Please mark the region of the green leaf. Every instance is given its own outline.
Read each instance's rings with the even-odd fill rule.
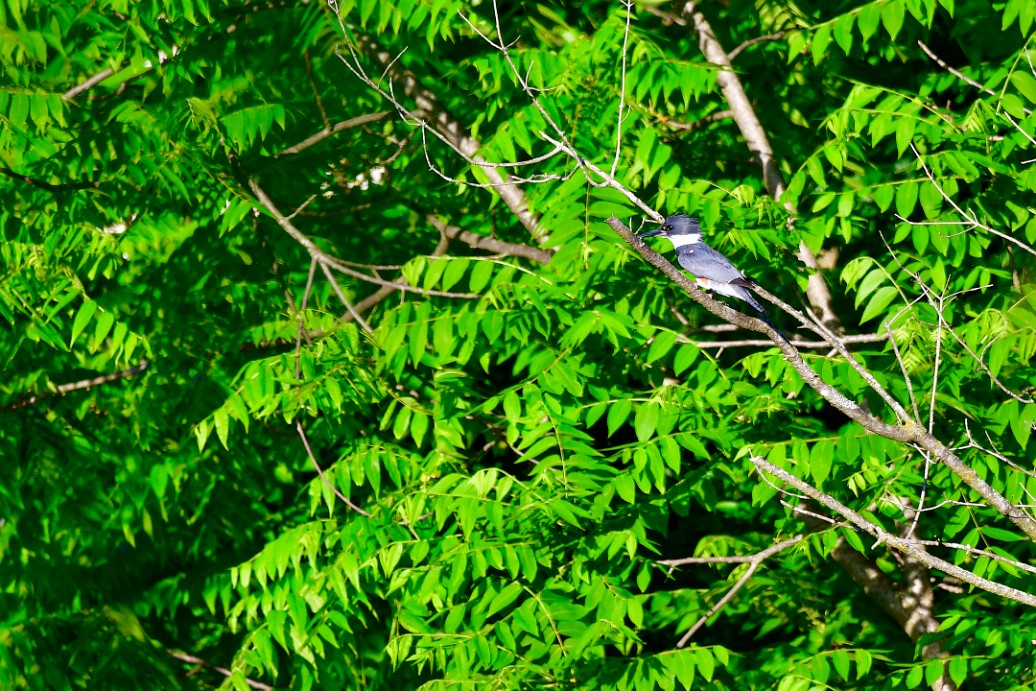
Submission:
[[[909,219],[914,210],[918,196],[918,183],[911,181],[898,185],[896,189],[895,201],[897,214],[904,219]]]
[[[899,294],[897,288],[890,286],[885,286],[876,291],[865,309],[860,321],[860,325],[878,316],[886,310],[886,309]]]
[[[493,274],[494,266],[492,262],[488,260],[474,261],[474,266],[469,276],[469,291],[476,294],[481,294],[483,290],[488,284]]]
[[[216,410],[213,416],[213,422],[219,440],[224,449],[228,449],[228,432],[229,420],[227,411],[223,408]]]
[[[711,651],[707,648],[698,648],[696,651],[697,665],[697,669],[707,681],[711,681],[713,677],[715,668],[715,659]]]
[[[448,262],[442,277],[442,291],[448,291],[461,280],[467,271],[469,263],[467,259],[454,259]]]
[[[654,433],[657,425],[659,414],[659,407],[657,403],[653,402],[647,402],[641,404],[636,410],[634,426],[637,439],[642,442],[647,441]]]
[[[114,315],[109,312],[101,312],[95,320],[94,339],[99,348],[110,331],[115,321]]]
[[[486,616],[491,617],[513,603],[523,591],[522,585],[513,581],[508,585],[495,596],[491,602],[487,611]]]
[[[823,58],[830,43],[832,35],[832,27],[828,24],[823,24],[814,31],[810,41],[810,49],[814,64],[819,64]]]
[[[392,429],[393,435],[398,441],[409,434],[409,428],[412,412],[410,408],[404,405],[400,407],[394,421]]]
[[[1029,73],[1021,70],[1017,70],[1011,76],[1010,81],[1027,100],[1032,104],[1036,104],[1036,79]]]
[[[678,337],[676,333],[671,331],[660,331],[655,336],[648,350],[645,360],[646,363],[654,362],[668,353],[676,342]]]
[[[891,39],[895,40],[903,25],[905,14],[904,2],[901,0],[890,0],[882,5],[881,10],[881,19],[883,24]]]
[[[813,445],[810,455],[810,472],[817,486],[821,487],[826,479],[829,475],[834,461],[835,451],[835,445],[828,441],[819,441]]]
[[[850,52],[852,47],[854,15],[851,13],[845,13],[835,23],[833,33],[835,40],[839,46],[847,56]]]
[[[857,20],[857,24],[864,42],[866,43],[877,31],[882,18],[882,7],[880,3],[874,2],[869,2],[863,6],[859,13]]]
[[[69,349],[73,346],[78,337],[84,330],[98,309],[98,305],[96,301],[88,299],[83,302],[73,321]]]
[[[625,424],[632,409],[632,401],[628,398],[623,398],[609,404],[607,418],[608,436],[611,437],[621,426]]]

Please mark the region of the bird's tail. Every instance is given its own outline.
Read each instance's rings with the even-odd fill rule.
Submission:
[[[786,342],[791,343],[786,335],[769,320],[762,306],[746,288],[743,292],[743,299],[757,312],[758,318],[769,326]]]
[[[790,344],[789,340],[785,334],[769,320],[762,308],[756,307],[758,318],[773,329],[781,338],[781,339]]]

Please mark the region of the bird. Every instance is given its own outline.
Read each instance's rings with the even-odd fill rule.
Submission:
[[[682,213],[675,213],[665,218],[661,227],[649,230],[638,235],[640,239],[660,236],[670,240],[676,252],[680,266],[694,276],[697,282],[703,289],[722,295],[737,298],[749,304],[758,314],[759,319],[771,327],[786,341],[786,337],[768,318],[763,308],[749,290],[758,287],[730,262],[725,256],[702,241],[703,234],[698,220]]]

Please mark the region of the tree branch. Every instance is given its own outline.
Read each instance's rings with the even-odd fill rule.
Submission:
[[[437,217],[433,215],[427,215],[426,220],[448,238],[458,240],[475,249],[479,249],[502,255],[520,257],[542,264],[547,264],[553,255],[552,251],[521,244],[510,243],[461,229],[460,227],[448,225]]]
[[[195,656],[180,652],[170,649],[166,649],[167,654],[179,660],[211,669],[227,677],[232,676],[232,671],[226,668],[215,665]],[[270,685],[245,677],[244,680],[249,687],[263,691],[274,691],[274,687]]]
[[[744,339],[742,340],[718,341],[690,341],[697,347],[701,349],[720,349],[730,347],[766,347],[772,345],[772,341],[761,339]],[[861,334],[843,337],[840,339],[847,343],[875,343],[888,340],[889,336],[882,334]],[[829,349],[832,345],[827,341],[810,341],[798,339],[790,339],[790,343],[798,349]]]
[[[90,89],[97,84],[111,76],[116,72],[111,68],[107,68],[90,77],[81,83],[65,92],[63,96],[66,100],[72,100],[82,93]]]
[[[1036,596],[983,578],[951,563],[929,554],[913,541],[902,538],[886,531],[835,499],[760,457],[751,457],[751,462],[758,468],[790,485],[803,494],[849,521],[856,528],[904,555],[908,555],[927,567],[937,569],[964,582],[991,593],[1036,608]]]
[[[286,232],[294,239],[315,259],[322,265],[363,281],[391,289],[417,293],[423,295],[455,298],[476,299],[481,296],[468,293],[461,293],[423,289],[411,286],[405,283],[388,281],[356,270],[324,252],[307,236],[292,224],[291,220],[282,213],[255,179],[249,177],[248,184],[258,201]]]
[[[446,111],[431,92],[424,88],[413,74],[399,66],[391,54],[381,48],[372,37],[361,34],[358,39],[358,48],[383,66],[385,76],[401,85],[404,93],[415,102],[416,107],[412,114],[415,119],[429,121],[448,143],[479,166],[483,174],[494,184],[493,188],[508,207],[538,242],[544,243],[548,237],[538,228],[536,219],[528,208],[523,190],[517,185],[507,180],[499,169],[493,166],[481,165],[486,162],[477,154],[482,144],[469,134],[459,121]],[[400,107],[393,97],[367,75],[357,61],[354,65],[343,54],[340,58],[347,68],[362,81],[398,107]]]
[[[318,132],[295,145],[289,147],[275,154],[274,158],[290,155],[297,154],[313,146],[327,138],[342,131],[360,126],[383,119],[389,115],[391,111],[382,111],[359,116],[336,123],[332,126],[326,126]]]
[[[721,599],[684,634],[677,643],[678,648],[684,647],[695,633],[714,615],[728,603],[734,596],[748,581],[763,562],[770,557],[799,543],[805,536],[799,535],[771,546],[754,555],[742,559],[750,565],[746,571]],[[692,560],[672,560],[673,562],[688,563],[716,563],[714,562],[700,562]]]
[[[729,61],[734,61],[741,52],[754,45],[764,42],[770,42],[779,40],[784,37],[787,31],[779,31],[775,33],[750,39],[745,41],[733,49],[729,54]]]
[[[99,376],[94,378],[58,385],[52,390],[37,394],[30,395],[0,408],[0,413],[32,405],[40,401],[53,396],[62,395],[72,391],[93,388],[114,381],[132,376],[147,369],[151,363],[147,360],[143,360],[136,366],[114,373]]]

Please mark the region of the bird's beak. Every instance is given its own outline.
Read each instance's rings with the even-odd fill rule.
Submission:
[[[665,231],[661,228],[656,228],[639,234],[637,238],[643,239],[652,237],[665,235]]]

